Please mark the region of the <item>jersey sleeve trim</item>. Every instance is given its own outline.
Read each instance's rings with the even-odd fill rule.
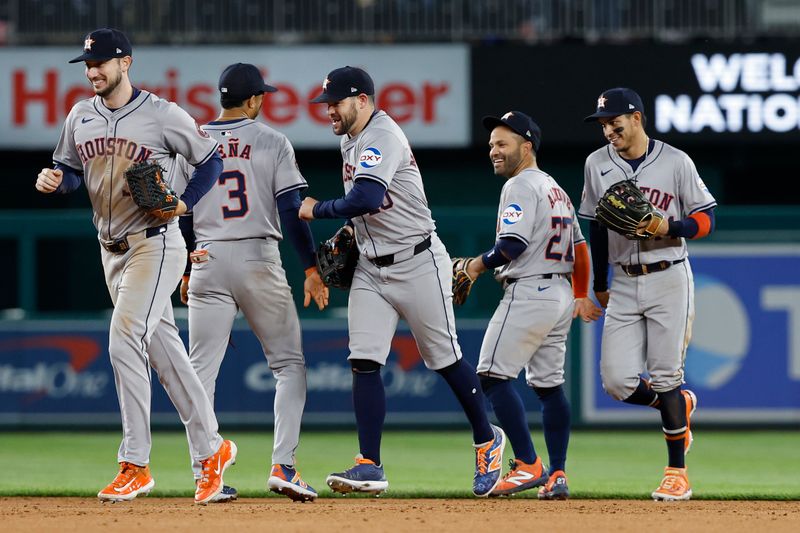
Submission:
[[[693,209],[689,214],[694,214],[700,211],[704,211],[713,208],[717,206],[717,203],[718,202],[714,201],[707,204],[697,208]]]
[[[596,220],[595,216],[586,214],[579,211],[578,210],[577,215],[578,217],[583,219],[592,220],[592,221]]]
[[[283,188],[284,189],[278,190],[275,194],[276,198],[281,195],[294,190],[302,190],[308,188],[308,184],[305,182],[301,183],[297,183]]]
[[[526,238],[519,234],[515,233],[506,233],[500,232],[498,235],[498,239],[507,238],[513,238],[518,240],[522,242],[527,246],[530,244],[528,240]]]
[[[353,179],[355,181],[361,178],[365,178],[379,183],[384,186],[384,188],[388,189],[388,185],[386,181],[379,177],[374,175],[365,173],[355,175]]]
[[[215,141],[215,144],[213,148],[208,152],[206,156],[201,159],[200,161],[195,164],[190,162],[191,165],[196,167],[201,165],[208,161],[211,156],[217,151],[219,144],[219,143]]]

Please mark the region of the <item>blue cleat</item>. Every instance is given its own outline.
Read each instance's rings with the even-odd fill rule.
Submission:
[[[222,491],[211,499],[208,503],[222,503],[234,501],[238,499],[238,491],[234,488],[227,485],[223,487]]]
[[[538,499],[543,500],[564,500],[568,499],[570,495],[568,487],[566,474],[563,471],[559,470],[551,474],[546,484],[538,489]]]
[[[356,464],[343,472],[330,474],[325,481],[333,491],[344,494],[355,492],[371,493],[377,495],[389,489],[382,465],[376,465],[373,461],[364,458],[360,454],[355,458]]]
[[[267,484],[270,491],[285,495],[294,501],[306,502],[307,501],[314,501],[317,497],[317,492],[301,478],[300,474],[294,467],[280,464],[275,464],[272,468],[270,476]]]
[[[478,497],[488,497],[499,481],[502,470],[502,462],[503,452],[506,442],[506,437],[502,429],[496,426],[491,425],[494,434],[494,438],[482,446],[475,445],[476,456],[475,471],[473,482],[473,494]]]

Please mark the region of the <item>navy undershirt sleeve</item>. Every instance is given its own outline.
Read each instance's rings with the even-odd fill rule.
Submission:
[[[668,235],[672,237],[694,238],[697,234],[699,230],[698,223],[692,218],[688,217],[684,219],[669,222],[669,226]],[[710,227],[709,234],[713,232],[715,227],[715,217],[713,208],[699,212],[707,214],[710,219]]]
[[[589,231],[593,272],[594,277],[593,288],[594,292],[604,292],[608,290],[608,275],[609,265],[608,261],[609,257],[608,248],[608,230],[596,221],[589,221]]]
[[[503,237],[498,239],[493,248],[482,255],[482,259],[487,268],[493,269],[506,264],[520,256],[527,247],[525,243],[518,239],[511,237]]]
[[[193,214],[190,212],[179,217],[179,227],[186,244],[187,252],[190,253],[195,250],[196,240],[193,228]],[[187,254],[187,260],[184,272],[184,275],[191,275],[191,266],[192,264]]]
[[[378,209],[382,203],[386,192],[386,187],[379,182],[366,178],[360,178],[355,181],[354,186],[343,198],[323,201],[316,204],[313,209],[313,218],[329,218],[348,219],[369,213]]]
[[[62,171],[62,182],[56,190],[56,193],[64,194],[72,192],[78,188],[83,181],[83,171],[75,169],[69,166],[60,163],[56,163],[54,169]]]
[[[212,156],[204,163],[196,167],[190,179],[184,192],[180,198],[187,206],[187,210],[191,210],[196,203],[208,192],[215,183],[223,169],[223,163],[221,158],[217,152],[214,152]]]
[[[295,249],[300,259],[302,265],[304,269],[311,267],[316,265],[316,255],[312,233],[309,224],[299,218],[298,214],[301,203],[299,189],[296,189],[285,192],[277,197],[277,204],[282,227],[284,233]]]

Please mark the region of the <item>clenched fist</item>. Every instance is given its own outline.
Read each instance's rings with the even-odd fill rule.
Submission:
[[[43,168],[41,172],[38,174],[35,186],[37,190],[43,193],[52,193],[56,191],[62,182],[63,176],[63,172],[60,170],[47,168]]]

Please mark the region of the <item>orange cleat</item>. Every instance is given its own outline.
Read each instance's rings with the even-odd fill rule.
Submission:
[[[689,484],[686,468],[665,467],[664,476],[658,489],[651,494],[652,498],[657,501],[676,501],[689,500],[693,494]]]
[[[684,455],[688,454],[691,448],[693,440],[693,435],[691,431],[691,418],[695,411],[698,403],[696,395],[690,390],[687,389],[680,391],[684,397],[686,406],[686,433],[684,445]]]
[[[98,498],[102,501],[131,501],[139,495],[146,495],[151,491],[155,484],[154,480],[150,473],[149,466],[140,466],[127,462],[121,462],[119,472],[113,481],[106,487],[97,494]]]
[[[202,470],[201,478],[198,480],[195,495],[195,503],[203,505],[208,503],[223,490],[223,475],[225,471],[230,465],[235,464],[237,449],[236,444],[229,440],[224,440],[218,451],[213,455],[201,462]]]
[[[501,496],[514,494],[525,490],[544,485],[548,480],[548,474],[542,463],[541,458],[537,457],[536,461],[532,464],[528,464],[518,459],[514,459],[509,462],[511,470],[505,474],[491,493],[491,496]]]

